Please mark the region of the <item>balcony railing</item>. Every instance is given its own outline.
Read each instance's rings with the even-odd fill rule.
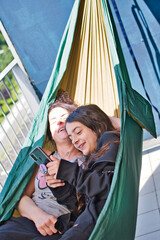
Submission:
[[[3,187],[7,177],[12,167],[17,156],[23,145],[25,139],[31,126],[34,115],[33,103],[28,102],[28,98],[31,102],[30,96],[34,94],[31,91],[28,97],[28,93],[24,87],[20,84],[20,80],[26,78],[26,76],[17,63],[14,59],[0,74],[0,192]],[[27,89],[28,92],[28,86]]]

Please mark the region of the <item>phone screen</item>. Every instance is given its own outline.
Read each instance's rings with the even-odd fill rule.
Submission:
[[[35,162],[39,165],[42,164],[46,165],[47,163],[51,161],[49,157],[42,149],[43,148],[37,147],[31,151],[29,155],[30,155]]]

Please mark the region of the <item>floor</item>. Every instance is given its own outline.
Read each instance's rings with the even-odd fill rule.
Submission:
[[[160,137],[157,139],[153,139],[146,141],[144,141],[143,146],[142,169],[141,174],[139,194],[138,216],[137,221],[136,236],[135,240],[160,240]]]

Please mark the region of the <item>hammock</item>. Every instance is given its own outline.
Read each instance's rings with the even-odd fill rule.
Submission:
[[[109,4],[107,0],[80,0],[76,0],[73,7],[71,14],[64,32],[53,70],[31,129],[8,177],[0,196],[0,221],[7,220],[12,214],[33,172],[35,165],[33,161],[29,156],[29,152],[36,146],[44,147],[47,122],[47,114],[49,106],[55,99],[59,86],[70,93],[70,94],[79,104],[94,103],[99,105],[108,115],[121,117],[121,138],[114,176],[109,195],[105,205],[99,217],[96,225],[89,240],[99,240],[103,239],[116,240],[120,239],[127,240],[134,240],[137,214],[137,209],[142,152],[143,128],[147,129],[156,138],[155,125],[150,104],[138,93],[132,89],[122,52]]]

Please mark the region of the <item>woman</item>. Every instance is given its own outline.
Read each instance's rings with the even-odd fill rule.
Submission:
[[[62,181],[53,179],[53,176],[43,176],[39,170],[38,166],[36,166],[34,173],[27,186],[17,206],[18,210],[22,217],[16,218],[12,218],[4,223],[0,228],[0,239],[9,239],[13,240],[24,239],[50,239],[54,240],[59,239],[62,235],[58,231],[62,232],[63,231],[70,227],[70,220],[74,220],[77,215],[77,197],[75,193],[75,189]],[[70,113],[78,107],[73,102],[66,92],[60,91],[57,98],[56,102],[51,105],[48,112],[48,122],[49,128],[47,128],[50,140],[55,142],[57,151],[52,154],[49,150],[45,150],[52,160],[53,156],[57,158],[64,159],[72,162],[77,161],[79,167],[84,162],[85,158],[83,157],[81,152],[74,147],[65,130],[65,120]],[[54,187],[51,192],[46,183],[46,178],[48,183],[50,182],[52,187]],[[115,120],[115,124],[119,127],[119,120]],[[79,208],[78,213],[81,213],[81,208]],[[65,215],[65,219],[61,218]],[[78,195],[78,200],[81,199]],[[66,224],[64,229],[63,230],[64,224]],[[72,218],[70,219],[70,212]],[[56,198],[58,198],[58,203],[56,199]]]
[[[53,185],[56,189],[51,191],[50,190],[46,183],[46,178],[41,173],[37,165],[32,177],[29,182],[17,206],[18,210],[22,217],[15,218],[13,217],[9,220],[4,223],[0,228],[0,239],[6,240],[11,239],[11,240],[28,239],[37,239],[38,236],[40,240],[41,239],[59,239],[61,236],[57,229],[62,230],[62,220],[58,222],[57,219],[64,215],[70,217],[70,210],[67,208],[71,208],[76,211],[77,205],[77,200],[74,188],[69,186],[60,180],[56,180],[52,181]],[[52,155],[60,159],[62,158],[72,162],[77,161],[79,165],[85,160],[80,151],[75,148],[68,137],[67,133],[65,129],[65,121],[68,116],[71,112],[77,108],[77,107],[69,97],[66,92],[59,93],[57,101],[50,106],[48,113],[48,119],[50,135],[51,140],[55,142],[57,150],[53,153],[46,150],[46,152],[52,160]],[[53,192],[64,197],[58,201],[63,203],[63,205],[58,203],[56,199],[53,195]],[[68,203],[67,200],[68,198],[72,200],[72,204]],[[69,219],[68,218],[64,220],[68,223]],[[51,238],[51,234],[53,237]]]
[[[75,186],[77,191],[86,195],[86,207],[84,211],[77,219],[73,227],[68,230],[62,237],[63,240],[70,239],[88,239],[96,223],[96,221],[103,207],[108,196],[114,171],[116,158],[118,150],[120,134],[113,126],[108,116],[96,105],[86,105],[78,108],[73,112],[70,115],[66,120],[66,130],[74,146],[84,154],[88,158],[86,168],[79,167],[77,163],[71,163],[67,161],[55,159],[53,158],[54,161],[47,164],[49,174],[54,176],[58,179],[64,180]]]

